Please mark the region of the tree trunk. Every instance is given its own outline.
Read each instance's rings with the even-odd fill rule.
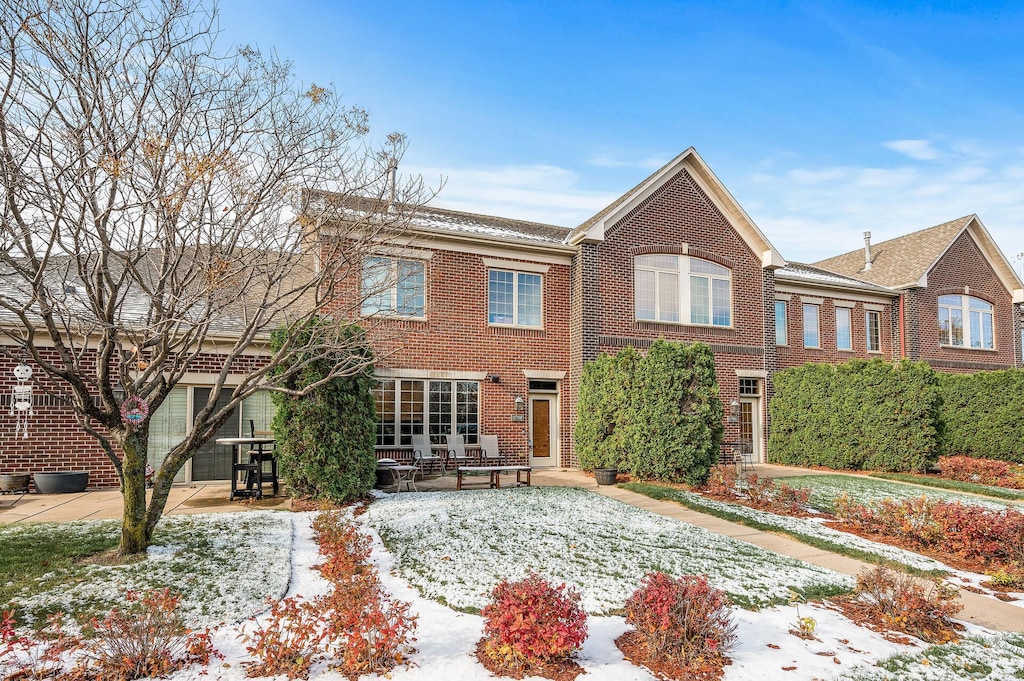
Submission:
[[[123,503],[122,533],[118,553],[123,556],[144,553],[150,544],[153,530],[147,522],[147,513],[145,471],[148,447],[148,428],[142,431],[126,433],[120,438],[124,454],[121,479]]]

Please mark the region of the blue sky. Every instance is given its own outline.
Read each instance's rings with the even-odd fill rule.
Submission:
[[[409,149],[400,170],[444,185],[435,205],[569,226],[582,222],[683,150],[693,145],[786,259],[809,262],[862,246],[862,231],[871,230],[875,242],[976,212],[1011,261],[1024,250],[1024,4],[1017,3],[930,2],[557,2],[421,2],[221,0],[222,44],[254,44],[290,59],[303,82],[332,83],[346,102],[368,108],[375,140],[394,130],[408,134]]]

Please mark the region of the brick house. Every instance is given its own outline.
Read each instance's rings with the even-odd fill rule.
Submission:
[[[538,466],[575,466],[572,436],[579,380],[584,362],[631,345],[643,349],[659,338],[709,344],[715,353],[722,400],[726,405],[725,442],[741,442],[763,461],[769,427],[767,407],[775,371],[807,362],[841,362],[851,358],[923,359],[944,372],[1022,367],[1021,347],[1024,286],[976,216],[970,216],[809,265],[785,261],[692,147],[581,225],[570,228],[427,207],[417,210],[410,230],[397,239],[383,240],[364,261],[362,277],[328,311],[357,319],[371,329],[377,361],[378,453],[402,460],[410,456],[413,435],[427,435],[438,445],[445,434],[461,433],[472,447],[484,433],[497,435],[504,459]],[[221,474],[211,462],[227,455],[208,454],[189,465],[185,480],[211,479]],[[269,422],[268,401],[248,406],[227,428],[240,431],[254,414],[260,427]],[[201,383],[182,387],[181,404],[167,428],[187,428],[191,390],[203,390]],[[0,426],[0,472],[32,464],[10,458],[10,430]],[[54,424],[46,439],[79,438]],[[103,466],[93,455],[78,457],[78,467]],[[337,257],[332,244],[321,243],[320,257]],[[69,453],[60,460],[65,468],[75,456]]]

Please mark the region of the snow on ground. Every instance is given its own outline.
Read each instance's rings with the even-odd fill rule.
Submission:
[[[823,474],[790,477],[780,480],[791,487],[808,488],[812,490],[810,502],[816,509],[833,512],[833,499],[844,492],[859,503],[864,504],[885,498],[890,498],[899,500],[917,498],[924,496],[936,501],[957,502],[993,510],[1002,510],[1015,505],[1011,503],[981,498],[980,496],[935,488],[927,488],[880,479],[861,476]]]
[[[365,517],[395,553],[402,575],[426,596],[462,609],[479,609],[486,604],[490,590],[501,578],[520,579],[532,570],[580,589],[587,612],[601,613],[620,609],[646,572],[663,571],[672,574],[705,574],[714,585],[727,591],[735,601],[756,606],[787,601],[792,587],[807,593],[838,593],[853,588],[852,577],[799,561],[584,490],[571,488],[535,487],[529,488],[393,495],[372,504]]]

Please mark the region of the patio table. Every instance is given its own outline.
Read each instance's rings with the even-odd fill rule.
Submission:
[[[225,437],[215,439],[216,444],[234,447],[232,471],[232,498],[242,494],[234,488],[237,483],[235,470],[236,466],[244,466],[242,459],[243,448],[250,450],[249,465],[257,464],[260,468],[259,480],[253,481],[251,471],[247,471],[246,486],[248,492],[252,492],[252,486],[255,481],[260,487],[256,496],[262,496],[262,472],[264,463],[269,462],[271,466],[270,480],[272,487],[272,495],[276,496],[279,492],[279,484],[277,464],[272,447],[276,441],[273,437]]]

